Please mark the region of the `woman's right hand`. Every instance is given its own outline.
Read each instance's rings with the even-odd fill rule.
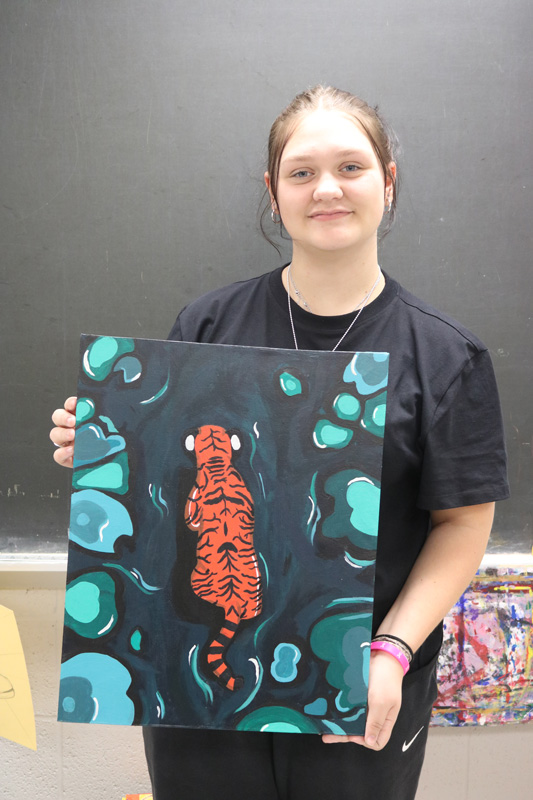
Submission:
[[[50,439],[56,445],[56,449],[53,455],[54,460],[60,465],[71,468],[73,467],[73,459],[76,417],[75,417],[77,397],[70,397],[65,401],[64,408],[60,409],[56,409],[52,415],[52,420],[55,426],[50,432]]]

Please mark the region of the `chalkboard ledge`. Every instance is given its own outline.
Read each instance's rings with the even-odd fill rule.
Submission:
[[[0,555],[0,585],[3,589],[61,589],[65,587],[66,577],[67,553],[48,554],[36,553],[18,553],[10,554],[5,553]]]
[[[0,586],[4,589],[61,589],[65,587],[66,579],[67,553],[44,554],[38,553],[20,553],[0,554]],[[486,554],[478,571],[478,576],[488,575],[493,569],[511,568],[514,574],[518,572],[529,573],[533,570],[533,555],[521,553]]]

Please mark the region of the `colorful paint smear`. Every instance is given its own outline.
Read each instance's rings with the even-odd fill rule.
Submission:
[[[434,708],[432,724],[440,726],[461,726],[527,722],[533,719],[533,568],[527,567],[521,569],[505,567],[480,571],[468,589],[459,600],[445,620],[443,646],[438,666],[439,696]]]
[[[153,795],[151,794],[128,794],[121,799],[124,800],[153,800]]]

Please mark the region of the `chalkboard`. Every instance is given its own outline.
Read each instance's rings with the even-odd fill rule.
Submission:
[[[512,498],[499,507],[490,550],[530,553],[532,542],[532,428],[531,160],[532,7],[528,0],[486,1],[332,0],[327,7],[315,0],[252,2],[105,0],[77,3],[72,0],[4,0],[0,5],[0,80],[2,99],[2,168],[0,322],[2,333],[0,523],[0,551],[66,551],[69,473],[53,464],[48,436],[50,413],[75,391],[79,333],[165,338],[180,308],[197,295],[221,285],[268,271],[280,263],[279,255],[259,235],[256,210],[261,199],[266,140],[271,121],[298,91],[322,81],[356,92],[379,107],[399,135],[402,184],[398,224],[383,244],[380,259],[384,268],[417,295],[453,315],[485,341],[491,351],[499,381],[510,459]]]

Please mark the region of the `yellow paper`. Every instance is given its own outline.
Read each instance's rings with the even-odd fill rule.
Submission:
[[[14,613],[4,606],[0,606],[0,736],[36,750],[36,737],[34,713],[29,682],[24,655]]]

